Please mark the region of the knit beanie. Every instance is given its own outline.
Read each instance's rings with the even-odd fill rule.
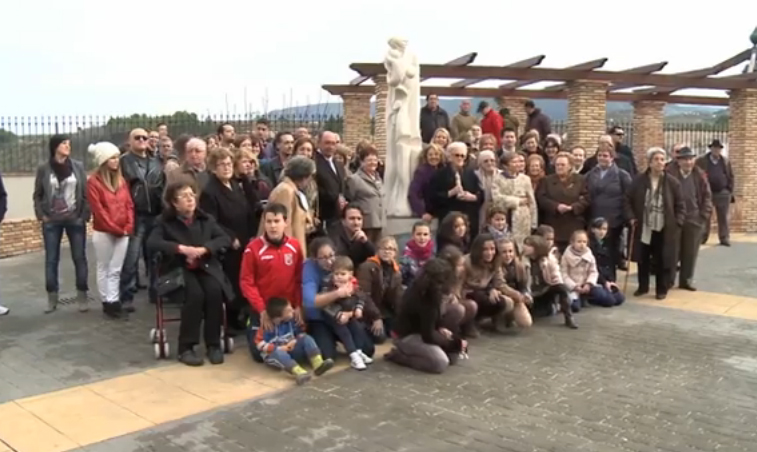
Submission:
[[[120,156],[120,151],[117,146],[109,142],[100,142],[96,144],[91,144],[88,148],[88,152],[91,154],[96,167],[98,168],[110,159],[115,156]]]
[[[50,158],[54,157],[57,149],[64,141],[70,140],[69,136],[62,134],[53,135],[49,141],[49,148]]]

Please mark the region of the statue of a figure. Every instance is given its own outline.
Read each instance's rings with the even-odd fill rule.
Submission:
[[[385,197],[388,216],[401,217],[408,217],[412,216],[408,198],[408,189],[422,149],[420,130],[420,67],[414,54],[406,50],[407,41],[400,38],[391,38],[388,42],[390,49],[387,53],[384,62],[387,73],[388,92],[386,110],[386,140]]]

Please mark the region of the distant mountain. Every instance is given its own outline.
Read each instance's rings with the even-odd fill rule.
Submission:
[[[343,103],[324,103],[293,107],[273,111],[268,114],[274,116],[295,116],[330,115],[339,116],[343,115]],[[704,116],[711,117],[724,108],[705,106],[676,105],[672,104],[665,107],[665,116]],[[567,121],[568,103],[565,99],[547,99],[545,100],[535,100],[536,106],[554,121]],[[632,117],[633,108],[630,103],[622,102],[607,102],[607,117],[614,119],[628,119]],[[447,98],[439,100],[441,107],[452,114],[459,109],[460,99]],[[492,99],[476,98],[473,101],[474,106],[480,101],[485,100],[495,105]],[[375,115],[375,101],[371,106],[371,115]]]

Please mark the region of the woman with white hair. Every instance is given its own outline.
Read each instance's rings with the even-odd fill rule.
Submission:
[[[479,210],[479,225],[481,229],[486,223],[487,212],[492,203],[492,189],[496,179],[502,178],[501,173],[497,166],[495,153],[491,150],[484,150],[479,153],[477,160],[477,169],[473,170],[478,180],[479,186],[481,190],[483,202]]]
[[[633,296],[638,297],[644,295],[650,291],[650,274],[655,273],[655,281],[656,299],[661,300],[666,298],[669,287],[668,278],[677,262],[678,246],[680,242],[680,229],[683,224],[685,215],[685,207],[681,191],[681,185],[674,177],[666,176],[665,169],[667,154],[663,148],[653,147],[647,151],[646,158],[648,166],[646,171],[637,175],[627,192],[626,203],[626,216],[632,225],[633,255],[631,259],[638,263],[638,287]]]
[[[430,204],[426,209],[441,223],[448,214],[455,211],[463,213],[468,217],[470,224],[470,240],[472,240],[479,231],[478,221],[479,209],[483,201],[484,194],[474,171],[466,168],[467,148],[466,144],[461,142],[452,142],[447,149],[447,165],[436,171],[429,183]]]
[[[96,255],[97,285],[102,302],[103,312],[107,317],[117,319],[125,315],[120,300],[120,276],[129,241],[129,237],[134,228],[134,207],[128,186],[123,178],[120,167],[120,150],[113,144],[106,141],[88,146],[96,168],[88,178],[87,195],[92,213],[93,229],[92,241]]]

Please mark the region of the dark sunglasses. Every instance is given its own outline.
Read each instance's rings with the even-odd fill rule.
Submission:
[[[134,140],[139,141],[146,141],[148,140],[148,136],[140,135],[138,136],[133,137]]]

